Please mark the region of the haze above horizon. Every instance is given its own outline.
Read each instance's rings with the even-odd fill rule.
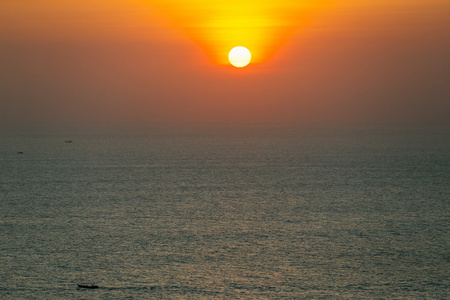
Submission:
[[[171,126],[184,126],[188,124],[226,124],[234,126],[241,124],[290,125],[300,126],[350,124],[434,124],[449,125],[450,97],[450,2],[442,0],[342,1],[338,3],[305,1],[302,7],[294,1],[285,1],[275,5],[268,1],[249,2],[241,13],[235,9],[236,0],[220,6],[218,1],[194,1],[187,5],[179,1],[108,1],[4,0],[0,12],[0,123],[3,128],[47,126],[147,126],[153,124],[167,124]],[[244,69],[232,68],[222,53],[246,42],[252,53],[252,63]],[[245,25],[238,20],[251,16]],[[223,15],[211,14],[222,10]]]

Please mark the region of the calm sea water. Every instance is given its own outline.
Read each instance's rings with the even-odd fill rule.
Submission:
[[[340,299],[424,299],[444,299],[449,297],[449,269],[450,132],[431,130],[359,130],[241,131],[216,133],[194,132],[174,133],[1,136],[0,153],[0,299]],[[79,289],[76,283],[99,284],[97,290]]]

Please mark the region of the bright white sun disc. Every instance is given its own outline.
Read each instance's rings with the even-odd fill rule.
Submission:
[[[229,60],[232,65],[236,67],[241,68],[246,66],[250,63],[251,59],[251,53],[247,48],[240,46],[233,48],[229,53]]]

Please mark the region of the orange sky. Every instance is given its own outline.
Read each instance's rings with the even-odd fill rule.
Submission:
[[[432,123],[449,124],[450,106],[450,6],[449,0],[283,1],[224,1],[136,0],[32,0],[0,0],[0,124],[4,129],[20,125],[33,126],[43,124],[85,126],[95,125],[204,124],[220,123],[231,124],[305,125],[362,124],[427,124]],[[228,50],[237,45],[247,46],[252,52],[253,62],[248,68],[236,69],[228,65],[226,59]]]

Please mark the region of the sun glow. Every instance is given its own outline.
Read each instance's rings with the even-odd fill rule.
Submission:
[[[229,53],[229,60],[232,65],[238,68],[241,68],[246,66],[250,63],[251,59],[251,53],[247,48],[240,46],[236,47],[234,47]]]
[[[185,1],[181,0],[154,0],[150,3],[156,4],[159,9],[172,20],[173,26],[179,28],[192,40],[202,47],[213,62],[223,65],[229,64],[228,55],[230,49],[240,44],[244,44],[248,49],[252,49],[252,64],[260,63],[269,59],[297,30],[300,26],[306,23],[311,13],[327,6],[328,0],[307,0],[303,1],[293,0],[280,1],[266,0],[253,1],[229,0],[225,2],[217,0],[206,1],[202,0]]]

